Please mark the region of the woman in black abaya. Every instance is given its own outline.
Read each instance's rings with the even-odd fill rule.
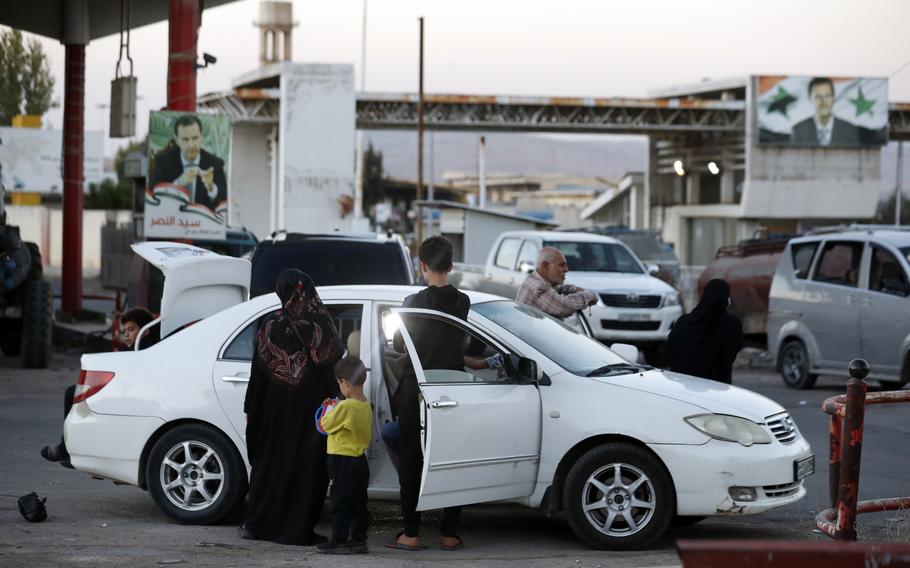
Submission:
[[[743,348],[742,335],[742,325],[736,317],[727,313],[727,308],[730,302],[730,287],[723,279],[713,279],[708,282],[703,291],[701,300],[691,313],[681,316],[674,325],[670,333],[666,347],[666,362],[670,371],[711,379],[728,384],[732,383],[732,365],[738,353]]]
[[[246,442],[251,466],[249,497],[245,521],[240,534],[246,538],[264,539],[284,544],[309,545],[325,542],[326,538],[313,532],[325,499],[328,483],[326,464],[326,438],[315,429],[314,414],[324,399],[337,394],[337,384],[332,373],[333,366],[342,355],[343,348],[332,318],[321,301],[310,278],[299,270],[285,270],[279,276],[276,291],[282,303],[282,308],[263,318],[255,343],[255,353],[244,405],[247,416]]]

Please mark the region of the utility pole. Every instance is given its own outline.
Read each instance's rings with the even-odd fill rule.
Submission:
[[[417,148],[418,156],[417,160],[418,172],[415,201],[420,202],[423,196],[423,141],[424,119],[424,17],[419,17],[419,87],[418,110],[418,139]],[[422,241],[423,233],[423,211],[419,204],[416,208],[416,235],[418,247]]]
[[[363,217],[363,187],[364,165],[363,130],[358,128],[356,136],[356,159],[354,207],[354,214],[355,220]],[[363,0],[363,13],[362,32],[361,55],[360,88],[361,93],[365,92],[366,50],[367,10],[367,0]]]
[[[902,192],[903,166],[903,141],[898,142],[898,151],[896,179],[896,186],[895,195],[896,193],[895,225],[901,225]]]

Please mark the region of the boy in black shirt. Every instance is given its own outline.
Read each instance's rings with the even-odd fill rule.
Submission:
[[[423,459],[420,441],[419,389],[413,368],[409,363],[399,385],[398,408],[400,434],[399,449],[399,475],[401,498],[401,507],[405,528],[387,547],[405,550],[417,550],[421,548],[419,539],[420,513],[416,511],[423,466]],[[448,283],[448,273],[452,270],[453,248],[450,240],[440,236],[433,236],[421,243],[418,252],[421,270],[428,284],[427,288],[406,298],[402,307],[422,308],[439,311],[467,321],[471,299]],[[464,370],[464,357],[462,349],[463,333],[454,326],[427,318],[410,318],[408,329],[422,367],[426,369],[441,369]],[[456,533],[461,507],[450,507],[443,510],[441,548],[445,550],[456,550],[462,547],[462,542]],[[396,333],[395,344],[397,350],[404,351],[402,338]]]

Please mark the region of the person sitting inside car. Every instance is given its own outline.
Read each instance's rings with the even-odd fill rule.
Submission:
[[[121,335],[121,341],[127,350],[131,350],[135,344],[141,329],[154,320],[155,316],[146,308],[138,306],[123,313],[120,317],[122,330]],[[46,459],[53,462],[57,462],[64,467],[72,469],[73,467],[70,462],[70,457],[65,444],[65,439],[61,437],[60,443],[43,447],[40,453]],[[72,407],[76,389],[76,385],[71,385],[66,389],[64,397],[64,421]],[[158,342],[158,335],[156,330],[149,330],[144,333],[139,346],[141,350],[153,345]]]

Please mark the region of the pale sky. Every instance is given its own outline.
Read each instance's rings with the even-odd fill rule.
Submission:
[[[756,74],[783,74],[890,77],[890,101],[910,101],[910,65],[894,75],[910,58],[910,38],[907,34],[910,3],[904,0],[420,0],[368,0],[366,91],[417,92],[418,16],[425,16],[425,88],[428,93],[454,93],[571,96],[645,96],[652,89],[713,79]],[[204,11],[198,49],[218,57],[217,65],[198,72],[198,94],[229,89],[231,79],[258,66],[258,0],[243,0]],[[354,64],[359,87],[362,0],[294,0],[294,61]],[[166,105],[167,24],[160,23],[133,31],[131,53],[138,82],[138,135],[145,135],[149,112]],[[86,60],[86,129],[106,129],[109,97],[116,64],[119,37],[113,36],[89,44]],[[44,39],[57,82],[55,95],[62,107],[64,51],[62,44]],[[54,109],[45,118],[55,129],[62,125],[62,109]],[[106,155],[126,141],[108,139]]]

